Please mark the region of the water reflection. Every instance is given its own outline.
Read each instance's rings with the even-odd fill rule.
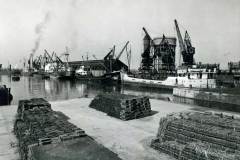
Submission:
[[[180,97],[175,97],[174,95],[173,100],[173,102],[180,103],[188,104],[194,106],[192,105],[196,106],[200,106],[209,108],[214,109],[223,110],[227,111],[240,112],[240,108],[239,105],[235,104],[224,103],[212,101],[207,101],[192,99]]]
[[[133,95],[150,96],[151,98],[164,99],[172,96],[171,92],[162,91],[150,89],[144,89],[133,87],[129,87],[118,85],[103,85],[98,83],[88,82],[75,81],[65,80],[49,79],[45,80],[38,77],[21,77],[20,81],[12,81],[10,76],[0,76],[0,84],[5,84],[10,87],[13,95],[13,99],[12,104],[17,104],[20,99],[35,98],[45,98],[52,101],[59,100],[63,100],[81,97],[93,97],[99,93],[108,92],[115,92],[129,94]]]
[[[45,80],[38,77],[21,77],[20,81],[12,81],[10,76],[0,76],[0,84],[2,85],[4,84],[11,88],[11,92],[13,96],[12,104],[17,104],[20,99],[37,98],[44,98],[51,101],[60,100],[65,100],[74,98],[85,97],[93,97],[99,93],[110,92],[115,92],[139,96],[147,96],[154,99],[159,99],[163,100],[172,101],[175,103],[180,103],[189,104],[192,106],[202,106],[210,108],[214,108],[224,110],[235,111],[240,112],[240,107],[237,105],[233,105],[214,102],[203,101],[190,99],[177,97],[172,96],[172,91],[150,88],[143,88],[127,86],[117,85],[103,85],[98,83],[77,81],[50,79]]]

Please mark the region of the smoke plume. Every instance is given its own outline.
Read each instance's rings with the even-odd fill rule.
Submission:
[[[37,33],[37,37],[35,41],[34,46],[32,50],[32,53],[30,54],[34,55],[36,51],[37,51],[39,47],[44,33],[44,29],[46,28],[47,24],[50,20],[50,12],[47,12],[45,15],[45,16],[42,22],[36,25],[35,30],[36,35]]]

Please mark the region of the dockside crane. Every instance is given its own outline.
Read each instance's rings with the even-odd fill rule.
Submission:
[[[190,37],[187,31],[186,30],[185,35],[184,42],[178,25],[176,18],[174,21],[176,29],[178,40],[179,41],[180,51],[183,58],[183,65],[187,66],[191,66],[191,65],[195,64],[194,60],[195,48],[193,47],[192,46],[191,42]]]
[[[55,52],[51,53],[53,54],[51,56],[45,48],[44,53],[45,61],[45,65],[48,64],[52,64],[52,66],[54,69],[54,71],[58,70],[58,66],[56,66],[53,64],[57,62],[54,60]]]
[[[151,37],[148,33],[146,29],[144,27],[142,28],[145,34],[145,36],[143,40],[144,46],[144,50],[142,54],[141,53],[142,58],[141,65],[141,70],[148,71],[148,72],[152,69],[153,63],[153,56],[151,54],[151,43],[153,43],[153,41]]]
[[[190,54],[195,54],[195,49],[196,48],[192,47],[191,39],[187,31],[185,33],[184,43],[185,42],[187,49]],[[194,58],[193,61],[194,63]]]
[[[37,70],[40,70],[42,66],[42,64],[43,58],[41,54],[40,56],[38,56],[33,60],[32,67]]]
[[[100,62],[98,63],[103,66],[106,70],[107,72],[111,72],[113,71],[109,70],[109,68],[104,64]],[[95,60],[98,60],[96,56],[94,54],[92,55]]]
[[[126,43],[116,58],[115,64],[116,63],[119,61],[121,60],[119,60],[124,51],[126,51],[126,54],[128,66],[128,73],[130,71],[130,67],[131,55],[131,48],[129,49],[128,50],[129,46],[128,48],[129,44],[129,41],[126,42]]]
[[[127,47],[129,43],[129,41],[126,42],[126,43],[116,58],[117,61],[121,56],[124,51]]]
[[[104,58],[104,60],[108,60],[113,59],[113,58],[115,54],[115,44],[112,49],[111,47],[111,49],[108,53]]]
[[[46,49],[44,51],[44,56],[46,59],[46,63],[54,63],[53,56],[54,58],[54,52],[53,52],[51,57],[50,55]]]
[[[115,50],[115,44],[113,47],[104,58],[105,64],[106,64],[109,66],[109,70],[111,73],[114,69],[114,66],[116,66],[116,63],[121,60],[119,60],[125,50],[126,50],[127,54],[127,58],[129,58],[128,54],[129,54],[127,49],[128,47],[129,41],[126,42],[126,43],[119,53],[114,60]]]
[[[116,58],[116,60],[120,60],[119,59],[124,51],[125,49],[126,51],[127,57],[128,69],[128,73],[130,70],[131,56],[131,46],[130,49],[128,49],[129,41],[127,41],[127,42],[124,46],[121,51]]]
[[[150,36],[144,26],[143,28],[142,28],[147,37],[152,41],[152,40],[151,36]]]

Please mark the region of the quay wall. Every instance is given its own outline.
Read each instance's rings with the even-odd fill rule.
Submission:
[[[226,94],[225,93],[213,92],[203,91],[199,89],[187,88],[174,88],[173,91],[173,95],[175,96],[187,98],[199,100],[214,102],[216,102],[238,106],[240,107],[240,95]]]

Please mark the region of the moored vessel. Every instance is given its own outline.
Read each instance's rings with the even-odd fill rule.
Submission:
[[[165,80],[149,79],[131,77],[129,76],[125,73],[120,73],[121,75],[121,81],[123,84],[138,85],[152,87],[168,88],[171,89],[175,87],[180,87],[201,88],[216,88],[216,81],[215,77],[217,72],[217,68],[207,69],[209,68],[197,68],[197,65],[195,65],[190,68],[188,67],[180,67],[177,71],[177,76],[168,76]]]
[[[175,24],[180,51],[179,60],[179,66],[175,67],[176,61],[175,49],[177,44],[175,37],[168,37],[164,35],[161,37],[153,38],[153,40],[144,27],[142,28],[145,33],[145,37],[143,39],[143,47],[144,51],[141,55],[142,58],[140,67],[138,73],[132,76],[125,73],[121,73],[121,82],[124,84],[128,84],[149,87],[154,87],[167,88],[171,89],[175,87],[205,88],[216,88],[216,75],[219,70],[219,64],[208,64],[196,63],[194,59],[195,49],[192,45],[190,37],[187,31],[185,32],[185,36],[183,40],[177,21],[175,20]]]

